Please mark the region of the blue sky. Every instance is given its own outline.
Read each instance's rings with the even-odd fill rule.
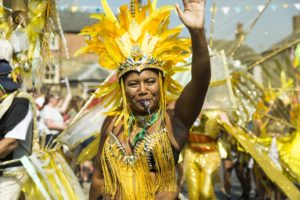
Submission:
[[[296,15],[300,15],[300,11],[295,6],[296,2],[300,4],[300,0],[272,0],[270,5],[246,39],[246,43],[257,51],[260,52],[269,48],[273,44],[281,40],[292,33],[292,16]],[[214,38],[219,39],[233,40],[237,23],[241,21],[244,25],[244,30],[247,31],[251,23],[258,14],[258,7],[265,4],[267,0],[215,0],[217,7],[217,12],[215,20]],[[100,0],[59,0],[59,6],[66,7],[73,4],[77,5],[83,8],[89,6],[94,6],[101,9],[101,5]],[[206,29],[209,34],[210,30],[211,13],[209,9],[212,5],[213,0],[207,0]],[[128,0],[107,0],[114,11],[121,5],[130,1]],[[180,0],[158,0],[158,6],[177,3],[182,4]],[[171,19],[171,26],[178,25],[180,22],[175,13]],[[188,36],[188,32],[186,30],[182,32],[182,36]],[[229,8],[228,14],[223,13]],[[143,0],[144,3],[147,0]]]

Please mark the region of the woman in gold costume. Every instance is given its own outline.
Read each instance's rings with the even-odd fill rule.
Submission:
[[[213,178],[216,173],[220,167],[221,159],[218,148],[217,138],[221,130],[217,120],[219,119],[219,112],[216,110],[211,110],[207,111],[203,111],[199,117],[194,124],[192,128],[188,138],[188,144],[184,156],[184,161],[186,180],[188,187],[189,200],[211,200],[216,199],[214,191],[214,187]]]
[[[189,56],[190,46],[190,39],[177,39],[182,27],[168,29],[169,19],[173,6],[166,6],[156,9],[156,0],[143,6],[139,6],[139,1],[132,1],[130,10],[127,5],[121,6],[119,15],[116,17],[107,4],[106,0],[102,0],[104,14],[94,16],[101,21],[96,24],[86,28],[82,31],[84,35],[88,35],[91,39],[81,52],[96,52],[99,56],[99,62],[102,67],[115,70],[116,79],[102,84],[97,93],[107,104],[111,106],[101,130],[101,137],[95,164],[95,171],[93,175],[89,199],[93,200],[101,197],[105,199],[177,199],[175,168],[179,153],[184,146],[188,136],[189,130],[200,111],[206,94],[210,79],[210,62],[204,30],[205,0],[183,0],[184,8],[183,12],[176,4],[176,9],[180,18],[189,31],[191,36],[193,58],[192,63],[192,81],[182,90],[177,82],[173,80],[171,76],[183,68],[176,65]]]

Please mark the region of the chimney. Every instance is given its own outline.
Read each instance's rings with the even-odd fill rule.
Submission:
[[[300,15],[296,15],[298,16],[294,16],[293,19],[293,32],[295,33],[299,33],[300,31]]]
[[[245,33],[243,29],[243,24],[239,22],[236,27],[236,31],[235,36],[236,40],[240,40],[244,38],[243,37],[245,36]]]
[[[13,11],[19,11],[26,12],[27,10],[27,8],[28,2],[24,0],[11,0],[11,7]]]
[[[3,6],[4,6],[13,10],[14,11],[21,11],[25,12],[28,8],[27,9],[28,1],[29,0],[0,0],[0,5],[2,2]]]

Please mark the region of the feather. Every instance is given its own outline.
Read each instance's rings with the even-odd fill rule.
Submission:
[[[103,9],[107,17],[114,21],[115,23],[119,23],[118,22],[114,14],[110,8],[106,0],[101,0],[101,4],[102,2]]]

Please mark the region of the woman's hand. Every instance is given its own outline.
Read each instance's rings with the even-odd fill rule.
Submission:
[[[181,10],[178,4],[175,4],[176,8],[176,9],[181,20],[190,31],[201,30],[205,29],[204,28],[205,8],[205,6],[206,0],[183,0],[184,10],[184,11]]]

